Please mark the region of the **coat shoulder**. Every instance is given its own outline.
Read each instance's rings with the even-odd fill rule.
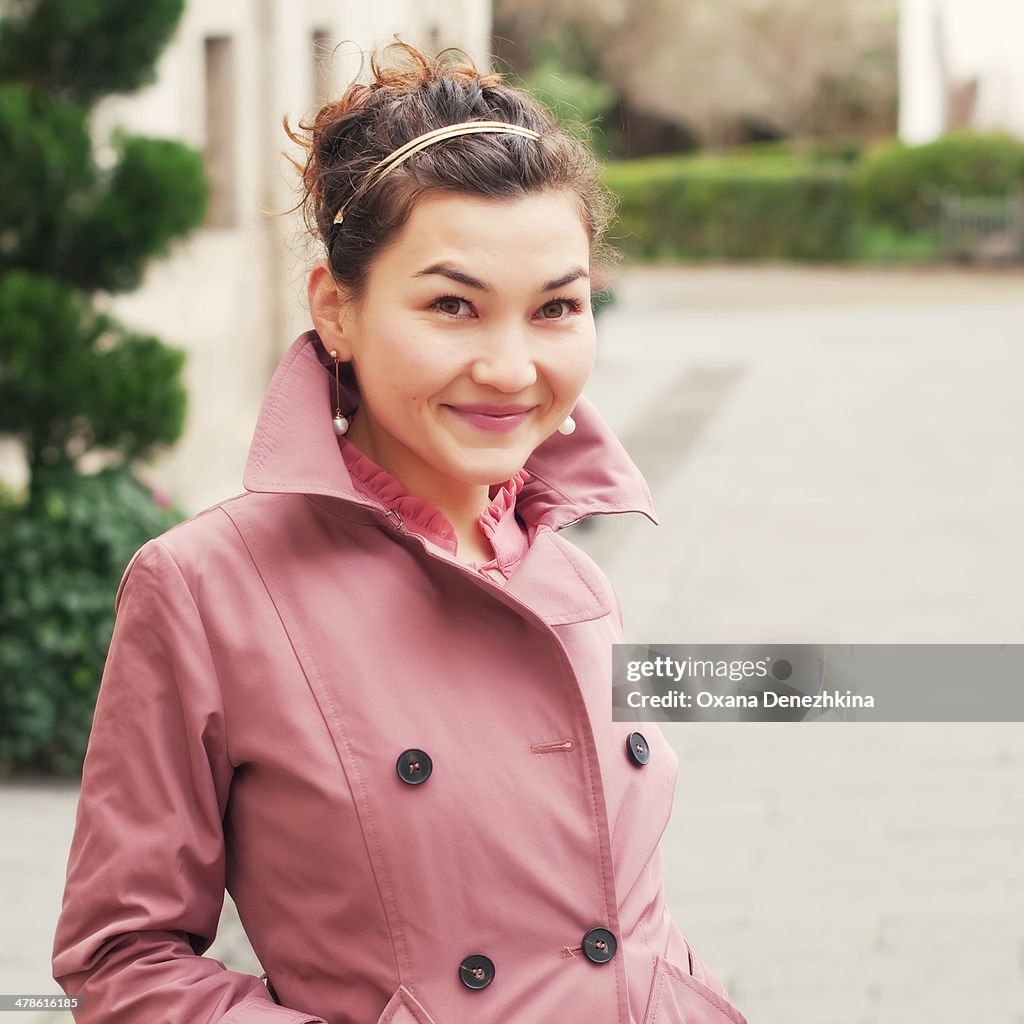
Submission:
[[[233,512],[244,510],[253,513],[271,529],[276,521],[294,514],[302,507],[303,496],[294,494],[266,494],[246,492],[218,502],[177,524],[143,544],[134,554],[124,570],[117,596],[118,603],[131,569],[140,561],[146,563],[169,558],[194,594],[207,581],[218,575],[227,578],[249,560],[247,550],[232,517]]]

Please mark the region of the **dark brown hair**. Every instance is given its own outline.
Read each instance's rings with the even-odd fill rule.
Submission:
[[[472,64],[445,59],[450,50],[431,58],[409,44],[397,42],[370,56],[371,82],[351,84],[339,99],[324,104],[309,124],[298,122],[304,135],[292,131],[285,117],[284,126],[288,136],[306,150],[305,165],[292,161],[302,176],[302,208],[309,230],[324,243],[335,279],[357,297],[362,294],[373,258],[390,243],[408,218],[417,199],[425,194],[444,192],[506,199],[552,190],[571,192],[591,242],[591,259],[596,263],[610,263],[618,254],[603,243],[603,236],[614,210],[614,198],[599,184],[597,161],[587,145],[558,126],[551,114],[527,94],[504,83],[500,74],[481,74]],[[408,141],[434,129],[469,120],[497,120],[527,127],[541,134],[538,140],[507,134],[472,134],[438,142],[415,154],[349,205],[350,198],[372,167]],[[345,203],[344,223],[333,225],[334,216]]]

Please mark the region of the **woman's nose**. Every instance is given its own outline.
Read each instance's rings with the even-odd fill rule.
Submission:
[[[537,379],[537,372],[532,351],[525,339],[515,331],[509,331],[501,334],[488,337],[474,357],[471,369],[472,379],[477,383],[484,384],[509,393],[521,391],[533,385]]]

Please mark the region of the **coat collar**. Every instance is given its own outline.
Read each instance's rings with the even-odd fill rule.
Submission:
[[[243,477],[245,490],[263,493],[300,493],[322,495],[366,506],[373,503],[354,486],[340,451],[332,424],[334,364],[314,330],[300,335],[280,362],[268,388],[256,426]],[[529,477],[517,500],[517,511],[526,524],[558,529],[590,515],[638,511],[656,523],[650,492],[644,478],[593,405],[581,397],[573,414],[578,427],[572,436],[553,435],[536,449],[525,465]],[[342,408],[348,413],[358,405],[358,391],[349,365],[342,364]]]

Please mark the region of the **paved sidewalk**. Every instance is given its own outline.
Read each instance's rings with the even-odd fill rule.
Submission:
[[[628,639],[643,643],[743,642],[1024,643],[1024,274],[769,268],[646,269],[624,276],[619,305],[602,320],[600,361],[591,392],[651,480],[662,527],[610,520],[578,538],[610,572],[624,606]],[[675,813],[665,840],[666,882],[676,919],[708,961],[722,972],[752,1024],[960,1024],[1024,1024],[1024,724],[666,725],[682,764]]]
[[[662,523],[657,531],[637,517],[610,519],[573,536],[605,565],[620,592],[629,638],[637,642],[1024,642],[1024,410],[1024,275],[711,268],[631,271],[620,284],[620,304],[602,317],[599,365],[590,391],[651,479]],[[666,884],[675,917],[688,938],[725,980],[752,1024],[1024,1024],[1024,724],[750,724],[664,725],[681,761],[675,812],[664,842]],[[49,955],[76,799],[73,785],[1,784],[0,992],[50,993]],[[259,971],[230,912],[211,953],[235,969]],[[21,1015],[21,1024],[71,1024],[68,1015]]]

